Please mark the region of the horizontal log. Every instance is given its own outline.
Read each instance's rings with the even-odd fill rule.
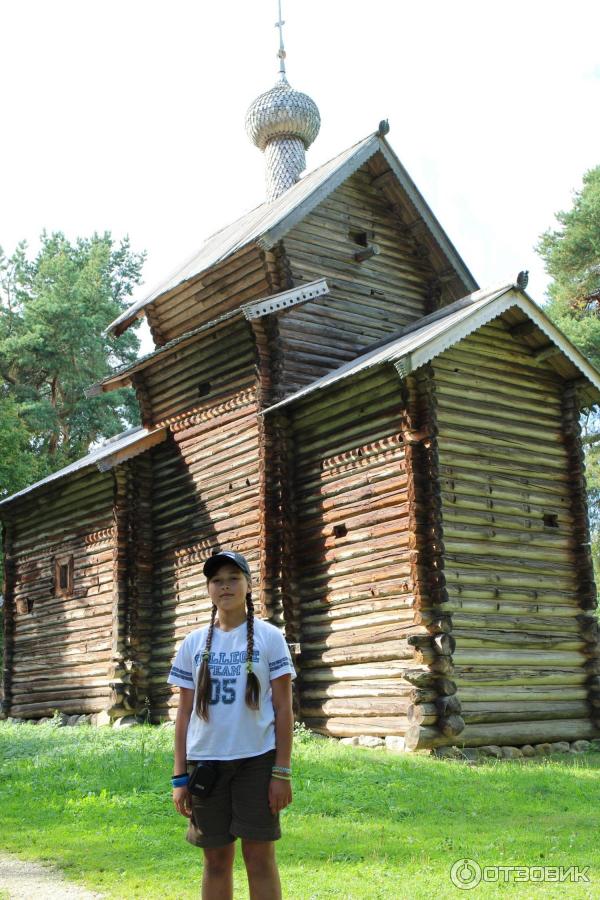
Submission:
[[[410,698],[414,690],[410,684],[398,678],[383,679],[371,679],[363,681],[352,682],[344,681],[318,682],[313,686],[304,685],[301,690],[302,701],[309,701],[333,698],[347,699],[352,698],[374,698],[383,697],[396,698],[403,697]]]
[[[566,718],[575,719],[585,718],[589,713],[589,706],[586,700],[577,700],[571,701],[554,700],[545,701],[463,702],[462,716],[467,724],[472,724],[488,722],[505,722],[553,720]]]
[[[354,719],[337,718],[306,718],[305,722],[311,730],[337,737],[364,735],[369,735],[384,737],[388,735],[403,735],[409,727],[408,720],[404,717],[389,717]]]
[[[369,698],[331,699],[323,702],[302,702],[300,711],[302,716],[306,718],[318,718],[332,716],[366,717],[397,716],[406,716],[410,703],[409,698],[389,699],[378,698]]]
[[[454,681],[439,674],[432,673],[429,667],[416,668],[412,667],[405,670],[403,676],[408,683],[422,689],[430,689],[445,695],[450,695],[456,692],[456,685]]]
[[[436,727],[416,726],[410,727],[405,736],[405,748],[410,751],[452,745],[463,747],[474,747],[486,745],[502,745],[516,746],[546,742],[573,741],[580,739],[591,739],[600,737],[600,730],[593,725],[589,718],[583,718],[578,720],[568,719],[528,722],[467,725],[459,736],[442,735]]]
[[[413,650],[404,639],[374,644],[367,644],[351,649],[343,648],[321,652],[302,652],[302,661],[303,669],[319,668],[342,665],[349,663],[368,663],[373,661],[413,659]]]
[[[492,665],[500,667],[522,666],[541,667],[555,666],[560,667],[574,667],[585,664],[585,657],[576,650],[555,650],[533,649],[529,650],[505,649],[462,648],[459,644],[454,654],[454,662],[456,666],[479,665],[488,667]]]
[[[437,721],[437,727],[443,736],[457,736],[465,729],[465,722],[463,718],[456,714],[452,714],[447,717],[440,717]]]
[[[435,635],[427,634],[424,635],[420,634],[410,635],[407,639],[409,645],[421,648],[431,648],[437,653],[444,656],[451,656],[456,647],[456,642],[453,635],[445,633],[440,633]]]
[[[470,685],[460,684],[460,698],[463,703],[471,702],[524,701],[548,702],[551,704],[557,701],[566,700],[586,700],[588,696],[588,688],[585,684],[577,685],[562,684],[546,685],[518,684],[504,682],[497,686],[485,684]]]
[[[531,631],[488,630],[480,629],[454,628],[452,634],[462,651],[468,648],[491,649],[536,650],[584,651],[587,646],[578,633],[547,634]]]
[[[581,685],[586,682],[588,675],[583,666],[568,666],[534,667],[530,665],[506,666],[465,665],[456,664],[454,678],[460,690],[466,685],[472,686],[489,685],[557,685]]]

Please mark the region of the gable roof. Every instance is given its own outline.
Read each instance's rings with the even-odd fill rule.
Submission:
[[[421,220],[451,269],[462,282],[466,291],[478,288],[475,280],[407,172],[384,137],[376,132],[346,150],[302,178],[274,201],[266,202],[228,226],[209,237],[198,252],[178,268],[145,297],[133,304],[108,326],[107,332],[122,333],[154,300],[226,259],[251,243],[255,243],[264,249],[270,249],[295,225],[377,153],[381,154],[400,188],[415,217]]]
[[[267,315],[284,313],[287,309],[300,305],[329,294],[329,287],[325,278],[321,278],[243,305],[201,325],[175,338],[158,348],[116,369],[112,373],[88,388],[85,396],[89,398],[99,396],[105,392],[129,385],[132,374],[142,371],[158,358],[163,359],[193,342],[199,335],[213,331],[224,324],[237,319],[255,320]]]
[[[356,359],[341,366],[265,410],[263,414],[278,410],[300,400],[317,391],[325,389],[343,380],[384,364],[393,364],[402,378],[428,362],[484,325],[514,308],[522,313],[521,322],[529,318],[541,336],[545,336],[563,357],[572,377],[584,379],[582,396],[587,406],[600,402],[600,373],[556,327],[531,298],[514,283],[510,282],[493,288],[478,291],[423,318],[404,329],[397,338],[379,344]],[[537,349],[532,347],[532,358],[552,359],[548,354],[548,340]]]
[[[152,428],[136,427],[111,438],[98,447],[90,451],[87,455],[31,485],[0,501],[0,507],[5,506],[39,488],[56,481],[85,468],[95,466],[101,471],[106,471],[162,442],[166,438],[167,432],[165,427]]]

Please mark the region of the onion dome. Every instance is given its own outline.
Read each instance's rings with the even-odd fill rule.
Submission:
[[[246,131],[250,139],[263,152],[271,139],[284,137],[300,139],[307,150],[317,136],[320,128],[320,118],[319,111],[314,101],[307,95],[292,88],[284,77],[273,88],[259,96],[250,106],[246,114]]]

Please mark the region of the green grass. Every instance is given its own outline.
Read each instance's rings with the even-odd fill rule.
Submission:
[[[400,900],[404,898],[457,897],[596,897],[600,895],[600,851],[596,839],[600,814],[600,753],[468,766],[422,756],[399,756],[341,746],[336,742],[302,736],[295,745],[295,802],[283,815],[284,836],[277,849],[286,900]],[[172,730],[148,727],[122,730],[0,724],[0,835],[2,848],[22,857],[53,861],[68,877],[116,898],[147,900],[197,900],[201,871],[201,852],[184,841],[185,821],[171,808],[170,789]],[[486,885],[469,893],[452,887],[449,874],[452,863],[463,856],[477,860],[481,865],[590,865],[591,885]],[[236,900],[247,899],[246,876],[236,860]]]

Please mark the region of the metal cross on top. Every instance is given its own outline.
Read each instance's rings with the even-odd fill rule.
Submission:
[[[286,80],[286,73],[285,62],[286,54],[283,39],[283,26],[285,23],[282,17],[282,9],[281,0],[278,0],[279,20],[275,23],[275,27],[279,28],[280,44],[278,55],[280,62],[280,77],[282,80]]]

